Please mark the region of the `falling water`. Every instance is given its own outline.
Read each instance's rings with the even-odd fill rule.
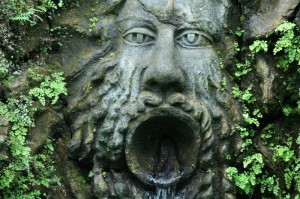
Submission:
[[[175,187],[161,188],[157,187],[156,190],[156,195],[154,199],[171,199],[175,197]]]
[[[154,173],[155,175],[150,178],[152,183],[155,184],[156,188],[156,194],[154,198],[155,199],[172,199],[175,197],[176,189],[176,184],[179,180],[181,178],[180,165],[178,161],[177,148],[176,148],[174,140],[173,140],[168,137],[166,137],[162,138],[160,149],[159,147],[157,158],[158,157],[157,165],[155,165],[154,169]]]

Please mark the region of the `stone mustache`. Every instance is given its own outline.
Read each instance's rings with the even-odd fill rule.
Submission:
[[[223,27],[226,23],[229,6],[227,1],[223,0],[208,1],[204,0],[128,0],[115,6],[119,13],[111,19],[100,19],[99,23],[108,24],[112,34],[107,34],[100,47],[90,47],[94,45],[91,39],[84,43],[79,49],[79,69],[69,76],[70,93],[68,109],[65,114],[71,127],[72,137],[68,144],[70,159],[69,170],[83,171],[89,169],[93,174],[93,180],[87,184],[87,196],[79,192],[74,184],[70,183],[74,196],[79,198],[235,198],[232,186],[225,176],[226,160],[225,156],[234,152],[235,140],[230,133],[233,115],[237,115],[237,109],[231,96],[221,89],[222,76],[217,47],[222,39]],[[68,176],[72,182],[72,175]]]

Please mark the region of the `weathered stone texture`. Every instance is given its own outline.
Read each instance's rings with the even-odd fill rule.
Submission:
[[[9,128],[9,124],[8,119],[4,116],[0,116],[0,142],[2,142],[6,140],[7,138],[7,136]]]
[[[295,9],[299,3],[299,0],[263,0],[259,1],[256,1],[258,6],[249,6],[250,2],[244,6],[245,21],[244,25],[245,33],[245,38],[253,38],[271,34],[279,24],[283,23],[286,20],[294,13]]]

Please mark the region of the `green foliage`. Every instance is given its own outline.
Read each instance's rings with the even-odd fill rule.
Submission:
[[[262,51],[266,53],[268,50],[268,42],[263,40],[255,40],[249,47],[250,52],[247,52],[247,57],[243,62],[239,62],[235,64],[236,68],[236,70],[234,74],[235,78],[239,80],[241,79],[241,77],[247,74],[252,71],[252,63],[255,59],[257,53]],[[238,43],[236,41],[233,45],[236,52],[240,52],[245,51],[245,49],[240,47]],[[244,31],[239,28],[238,28],[236,32],[234,33],[239,37],[241,37]]]
[[[246,102],[247,104],[251,104],[255,102],[256,100],[254,96],[251,92],[251,90],[253,86],[254,85],[250,85],[245,91],[239,90],[241,89],[237,86],[234,86],[232,92],[233,96],[238,99],[243,102]]]
[[[243,111],[242,115],[244,120],[244,125],[236,125],[233,129],[234,132],[238,132],[243,140],[242,149],[240,150],[244,151],[248,146],[253,144],[252,140],[254,136],[255,132],[255,129],[259,127],[260,123],[259,124],[259,119],[262,118],[262,114],[261,114],[259,109],[256,109],[252,111],[246,106],[252,104],[257,100],[251,92],[253,85],[251,85],[244,91],[240,90],[240,88],[236,86],[234,86],[232,92],[234,97],[238,99],[245,104],[243,106]]]
[[[273,152],[273,157],[274,161],[280,163],[284,162],[284,167],[282,168],[284,172],[284,177],[285,189],[281,189],[285,194],[283,194],[279,192],[277,196],[280,198],[283,198],[287,196],[283,196],[290,192],[294,189],[298,194],[296,194],[296,197],[300,197],[300,157],[297,156],[295,150],[292,148],[299,148],[300,146],[299,142],[298,141],[300,137],[300,134],[295,142],[293,138],[288,136],[286,143],[281,145],[277,145],[271,148]]]
[[[33,155],[26,139],[27,134],[29,129],[34,126],[34,115],[37,109],[37,108],[33,106],[33,97],[37,92],[41,98],[46,102],[46,99],[51,100],[52,104],[56,102],[59,95],[66,94],[66,91],[63,80],[62,73],[53,73],[50,78],[48,75],[38,88],[33,88],[28,92],[32,94],[26,96],[22,95],[17,98],[8,98],[6,103],[0,102],[0,114],[6,117],[10,124],[10,129],[8,133],[8,139],[4,142],[0,143],[0,148],[5,150],[4,154],[0,154],[0,198],[15,199],[22,199],[26,198],[30,199],[35,198],[40,198],[47,189],[51,186],[59,184],[59,178],[53,174],[55,172],[53,159],[51,157],[54,150],[51,140],[47,140],[42,152]]]
[[[99,20],[98,14],[94,12],[96,11],[95,6],[96,8],[98,3],[99,2],[95,1],[94,0],[93,5],[95,7],[91,8],[91,10],[93,14],[93,16],[91,16],[89,20],[90,22],[89,26],[89,30],[91,33],[96,26],[96,24]]]
[[[11,65],[11,64],[7,59],[6,60],[4,55],[1,50],[0,53],[0,86],[2,82],[3,83],[7,83],[11,81],[12,80],[12,76],[9,75],[9,68]]]
[[[42,79],[42,75],[38,73],[35,71],[33,70],[35,69],[29,68],[28,71],[28,77],[35,81],[40,81]]]
[[[252,193],[255,186],[256,185],[260,183],[260,179],[257,178],[258,175],[262,173],[262,169],[264,166],[262,155],[258,153],[257,153],[250,156],[247,156],[243,162],[243,167],[244,167],[246,171],[239,173],[237,169],[234,167],[228,167],[227,172],[229,179],[234,180],[236,185],[245,191],[246,195]]]
[[[241,28],[239,26],[235,32],[235,34],[239,37],[240,37],[244,34],[244,30]]]
[[[31,9],[32,10],[28,10],[28,11],[23,13],[19,13],[19,14],[15,16],[10,18],[11,20],[20,22],[22,24],[26,24],[24,23],[28,22],[32,25],[35,25],[36,21],[35,23],[34,18],[35,17],[41,20],[42,22],[42,19],[35,13],[41,12],[42,12],[42,11]]]
[[[64,3],[63,2],[62,0],[61,0],[57,3],[51,0],[36,0],[38,1],[30,0],[9,0],[7,3],[7,9],[8,11],[9,9],[12,14],[9,18],[10,20],[19,22],[21,24],[25,24],[29,23],[31,25],[35,25],[38,19],[42,21],[42,18],[38,15],[45,13],[49,10],[54,9],[58,9],[58,7],[62,7]]]
[[[287,106],[284,106],[282,110],[284,115],[287,116],[289,116],[292,112],[293,110],[290,106],[286,105]]]
[[[251,114],[249,109],[245,106],[243,106],[243,114],[244,122],[245,120],[246,124],[251,125],[256,125],[254,126],[258,127],[260,126],[259,119],[263,117],[262,114],[261,114],[259,109],[255,109]]]
[[[259,40],[255,40],[253,44],[249,46],[250,51],[252,52],[257,53],[261,51],[267,52],[268,50],[268,46],[267,41]]]
[[[255,58],[256,54],[261,51],[266,52],[268,51],[268,46],[267,41],[259,40],[255,40],[252,45],[249,46],[250,54],[249,54],[247,59],[246,59],[242,62],[236,63],[236,70],[234,74],[236,79],[240,80],[242,76],[246,75],[247,74],[252,71],[252,64],[251,64]],[[234,43],[234,46],[236,51],[240,51],[240,48],[237,43]]]
[[[300,193],[300,158],[295,150],[300,147],[300,133],[296,140],[289,136],[284,144],[277,144],[275,143],[283,139],[275,136],[273,124],[265,127],[261,137],[265,144],[270,143],[269,148],[273,155],[272,156],[274,162],[280,164],[284,163],[281,169],[284,175],[280,175],[280,172],[275,174],[269,173],[263,160],[261,152],[255,147],[257,147],[253,140],[255,138],[257,130],[260,126],[259,119],[263,117],[258,108],[251,111],[245,104],[249,104],[248,99],[244,99],[243,112],[244,124],[235,126],[234,131],[239,133],[243,141],[241,151],[246,152],[248,156],[244,156],[243,163],[243,169],[239,170],[235,167],[229,167],[227,170],[228,177],[242,190],[247,194],[251,196],[256,186],[260,187],[261,193],[264,193],[269,199],[270,194],[280,199],[290,198],[290,193]],[[242,94],[238,95],[239,99],[242,99]],[[300,194],[296,194],[295,197],[300,197]],[[284,185],[282,185],[281,181],[284,181]],[[239,92],[243,94],[243,91]]]
[[[270,138],[275,137],[274,130],[274,125],[272,124],[268,124],[263,130],[261,135],[260,136],[264,142],[265,144]]]
[[[41,103],[41,104],[45,106],[46,102],[46,98],[47,99],[51,100],[51,104],[54,105],[57,101],[58,100],[60,95],[63,94],[67,95],[67,91],[65,87],[65,84],[64,79],[62,76],[63,73],[53,73],[55,74],[51,74],[51,76],[46,76],[44,81],[40,84],[40,87],[37,87],[30,90],[29,93],[32,96],[38,98]]]
[[[99,20],[99,18],[97,17],[92,17],[88,20],[90,21],[89,30],[90,32],[95,28],[96,24]]]
[[[281,136],[277,129],[275,133],[275,128],[273,124],[268,124],[261,130],[261,119],[263,116],[261,112],[257,107],[256,100],[252,92],[253,84],[245,88],[247,89],[242,89],[236,84],[232,89],[232,95],[242,103],[242,108],[243,124],[238,124],[233,128],[233,132],[238,133],[243,141],[241,149],[242,155],[241,159],[242,163],[242,167],[229,167],[227,170],[228,177],[246,194],[252,197],[254,190],[260,190],[262,198],[277,198],[279,199],[300,198],[300,159],[299,155],[300,141],[300,136],[299,132],[297,138],[287,133]],[[292,73],[297,70],[300,72],[300,34],[299,27],[294,24],[289,22],[285,22],[277,27],[275,31],[279,38],[275,42],[271,40],[256,40],[249,47],[249,52],[239,52],[249,56],[242,62],[236,64],[236,69],[234,73],[234,77],[237,82],[241,82],[241,77],[252,71],[252,64],[255,58],[258,53],[266,53],[270,50],[275,56],[274,61],[278,56],[278,68],[285,72]],[[290,78],[284,81],[287,91],[295,93],[297,103],[296,107],[291,106],[296,102],[286,103],[282,102],[282,111],[285,118],[298,113],[300,102],[300,95],[299,88],[295,86],[295,79]],[[266,149],[260,149],[257,141],[260,136]],[[245,49],[235,45],[235,49]],[[270,157],[266,158],[267,153]]]
[[[289,22],[285,22],[277,27],[275,30],[279,37],[275,44],[273,51],[273,54],[279,56],[279,62],[277,65],[277,67],[288,73],[295,73],[296,69],[300,74],[300,28],[296,24]],[[290,114],[299,113],[300,97],[299,87],[294,88],[295,78],[290,77],[284,82],[290,94],[298,97],[297,105],[295,106],[288,105],[284,105],[282,110],[283,110],[284,115],[289,116]]]
[[[227,87],[227,82],[225,77],[223,77],[221,81],[221,87],[222,85],[221,90],[221,91],[225,91]]]
[[[235,77],[239,79],[240,79],[240,77],[247,74],[252,71],[251,64],[249,60],[247,58],[244,63],[237,63],[236,65],[237,71],[235,73]]]
[[[51,140],[47,140],[43,148],[33,154],[27,138],[31,128],[34,127],[34,116],[38,110],[43,110],[45,105],[49,108],[59,100],[60,95],[67,94],[62,73],[54,73],[46,76],[45,72],[39,74],[35,69],[42,67],[45,54],[41,54],[39,49],[30,49],[30,56],[24,48],[29,44],[25,41],[46,41],[49,37],[53,37],[53,32],[45,37],[32,36],[27,32],[30,27],[22,27],[22,25],[34,25],[39,21],[46,16],[52,15],[53,10],[63,6],[65,1],[61,0],[3,0],[0,4],[0,37],[2,50],[0,50],[0,85],[1,91],[0,112],[0,116],[9,121],[8,132],[0,132],[6,136],[5,140],[0,142],[0,198],[15,199],[22,199],[45,198],[47,192],[50,188],[59,184],[59,179],[54,175],[55,171],[54,167],[53,154],[54,148]],[[25,82],[18,91],[14,91],[11,84],[13,77],[21,73],[25,75],[25,70],[30,66],[35,67],[28,69],[27,77],[21,76]],[[38,58],[38,61],[25,61],[29,58]],[[52,26],[52,30],[57,28]],[[51,48],[50,43],[47,48]],[[16,82],[17,86],[21,82]]]
[[[0,58],[0,79],[2,79],[2,80],[6,78],[8,74],[8,70],[6,60],[4,58]]]
[[[297,66],[298,72],[300,72],[300,36],[300,32],[299,28],[296,24],[289,22],[285,22],[277,27],[275,30],[280,36],[280,38],[276,41],[275,46],[273,50],[274,55],[276,55],[281,52],[283,53],[283,54],[278,65],[276,65],[286,71],[295,63]]]

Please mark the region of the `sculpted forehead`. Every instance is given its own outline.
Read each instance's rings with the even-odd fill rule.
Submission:
[[[169,23],[178,26],[185,25],[183,24],[187,23],[194,26],[197,28],[202,29],[215,34],[221,30],[223,26],[226,22],[228,6],[228,0],[127,0],[123,9],[119,16],[121,20],[133,18],[141,18],[149,20],[158,21],[165,23]]]

